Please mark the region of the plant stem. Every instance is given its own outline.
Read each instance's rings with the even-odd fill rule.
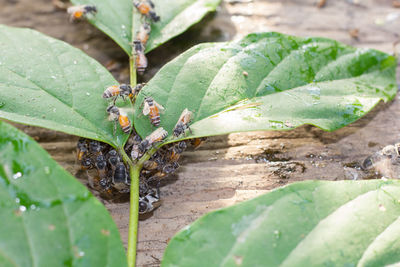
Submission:
[[[138,230],[138,218],[139,188],[139,184],[140,172],[143,164],[134,164],[126,153],[123,148],[118,150],[120,155],[121,155],[124,162],[129,165],[130,175],[131,180],[130,191],[130,201],[129,224],[128,247],[127,255],[128,263],[128,267],[135,267],[136,259],[137,236]]]
[[[119,152],[122,157],[124,162],[129,165],[130,171],[131,182],[130,189],[130,201],[129,224],[128,247],[127,255],[128,263],[128,267],[135,267],[136,261],[136,253],[138,232],[139,202],[139,192],[140,172],[143,166],[143,163],[146,161],[158,150],[159,146],[155,147],[157,148],[153,148],[143,155],[137,163],[133,164],[131,160],[122,147]]]
[[[138,231],[138,219],[139,213],[138,206],[139,200],[139,184],[140,172],[143,165],[135,164],[130,170],[131,183],[130,188],[130,201],[129,224],[128,250],[127,254],[128,260],[128,267],[135,267],[136,261],[136,254]]]
[[[137,84],[136,69],[135,61],[136,57],[134,53],[134,51],[132,51],[132,57],[131,55],[129,62],[130,60],[130,83],[132,88],[134,88],[136,85]]]
[[[137,240],[138,236],[138,222],[139,210],[138,212],[139,204],[139,186],[140,172],[142,168],[143,164],[137,164],[133,165],[132,161],[126,153],[122,147],[120,154],[122,155],[124,162],[129,165],[131,182],[130,189],[130,201],[129,224],[128,241],[127,258],[129,267],[135,267],[136,263]],[[137,81],[135,49],[132,46],[132,54],[129,60],[130,66],[130,84],[133,89],[136,85]],[[132,43],[135,38],[136,33],[135,26],[135,9],[133,6],[132,13]]]

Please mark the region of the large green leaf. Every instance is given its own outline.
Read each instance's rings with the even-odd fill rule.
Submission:
[[[152,24],[152,29],[150,37],[146,47],[146,52],[150,51],[176,36],[187,30],[190,26],[200,21],[207,13],[216,9],[221,0],[152,0],[155,5],[155,11],[160,17],[160,21]],[[89,21],[109,36],[122,47],[127,54],[131,55],[132,49],[130,43],[133,41],[132,36],[132,21],[135,21],[134,29],[138,29],[140,22],[140,16],[138,12],[133,13],[133,5],[132,0],[71,0],[71,2],[77,5],[87,4],[91,4],[96,6],[98,10],[97,15],[88,17]],[[133,20],[133,14],[135,14],[135,20]]]
[[[162,266],[309,266],[384,266],[400,262],[400,242],[397,238],[400,234],[400,181],[393,181],[373,180],[369,181],[343,181],[339,182],[313,181],[297,183],[278,189],[252,200],[207,214],[180,232],[170,242],[163,257]]]
[[[118,84],[109,72],[97,62],[80,51],[63,42],[51,38],[30,29],[13,28],[0,25],[0,117],[11,121],[43,127],[106,142],[115,146],[120,146],[126,141],[127,137],[118,127],[117,137],[113,133],[113,124],[107,120],[106,108],[108,104],[101,96],[107,86]]]
[[[63,169],[32,139],[8,124],[0,121],[0,267],[22,266],[127,266],[126,258],[118,230],[111,217],[103,205],[81,184],[73,177]]]
[[[141,105],[145,96],[152,96],[157,102],[165,107],[165,113],[161,115],[161,125],[171,133],[183,109],[187,108],[195,113],[191,128],[194,136],[209,136],[241,131],[289,129],[305,124],[311,124],[330,131],[340,128],[358,119],[371,109],[382,99],[386,101],[393,98],[397,90],[395,74],[396,58],[382,52],[371,49],[357,49],[329,39],[321,38],[300,38],[277,33],[251,34],[238,42],[201,44],[187,51],[163,67],[140,93],[135,110],[136,114],[141,113]],[[145,116],[135,116],[135,127],[143,137],[154,130]]]

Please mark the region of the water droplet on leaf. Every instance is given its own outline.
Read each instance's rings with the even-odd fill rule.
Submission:
[[[47,166],[44,167],[44,171],[46,174],[50,174],[50,168]]]
[[[18,172],[13,175],[13,179],[17,179],[21,177],[22,177],[22,173],[20,172]]]

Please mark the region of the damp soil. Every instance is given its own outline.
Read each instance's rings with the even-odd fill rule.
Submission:
[[[185,151],[180,161],[181,167],[176,174],[165,179],[161,188],[162,206],[141,220],[139,228],[138,266],[158,266],[164,250],[169,240],[175,233],[207,212],[253,198],[280,186],[297,181],[316,179],[327,180],[359,179],[353,172],[365,158],[388,144],[394,144],[400,140],[400,102],[397,96],[393,102],[380,104],[366,116],[353,124],[334,132],[325,132],[313,126],[304,126],[291,131],[279,132],[270,131],[232,134],[212,138],[196,151]],[[216,13],[208,15],[201,23],[193,27],[189,31],[150,53],[149,60],[151,67],[140,80],[148,81],[161,66],[194,44],[209,41],[221,41],[237,39],[251,32],[274,31],[303,36],[320,36],[332,38],[357,47],[371,47],[393,54],[393,43],[399,39],[400,17],[395,15],[400,13],[400,9],[393,7],[391,0],[374,0],[357,1],[346,0],[328,1],[319,9],[317,0],[275,0],[229,1],[225,0]],[[54,6],[52,0],[0,0],[0,23],[12,26],[29,27],[78,47],[110,69],[117,80],[127,82],[129,75],[126,55],[117,45],[101,32],[85,22],[70,24],[64,10]],[[67,170],[78,177],[83,184],[87,184],[85,177],[76,171],[75,152],[77,137],[34,127],[18,125],[18,127],[34,138]],[[128,202],[116,203],[102,200],[114,218],[125,244],[128,236]]]

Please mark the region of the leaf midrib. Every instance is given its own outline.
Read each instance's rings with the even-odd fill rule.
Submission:
[[[348,201],[339,206],[324,217],[319,219],[319,220],[308,232],[300,242],[296,244],[284,258],[280,263],[276,265],[281,265],[288,257],[306,238],[323,220],[327,218],[338,210],[345,205],[366,194],[377,191],[382,190],[379,186],[379,188],[374,188],[355,196]],[[235,238],[235,242],[232,245],[229,251],[219,265],[220,267],[224,266],[224,263],[232,257],[234,249],[238,243],[238,238]],[[244,231],[238,235],[241,236],[249,231],[255,223],[259,223],[257,219],[251,221]],[[275,199],[272,203],[269,203],[268,207],[262,213],[257,216],[257,218],[269,212],[268,208],[274,205],[278,201],[282,199]],[[400,216],[395,218],[392,222],[379,233],[378,233],[369,245],[371,245],[381,233],[384,232],[393,222],[397,220]],[[292,193],[297,193],[291,188]]]

